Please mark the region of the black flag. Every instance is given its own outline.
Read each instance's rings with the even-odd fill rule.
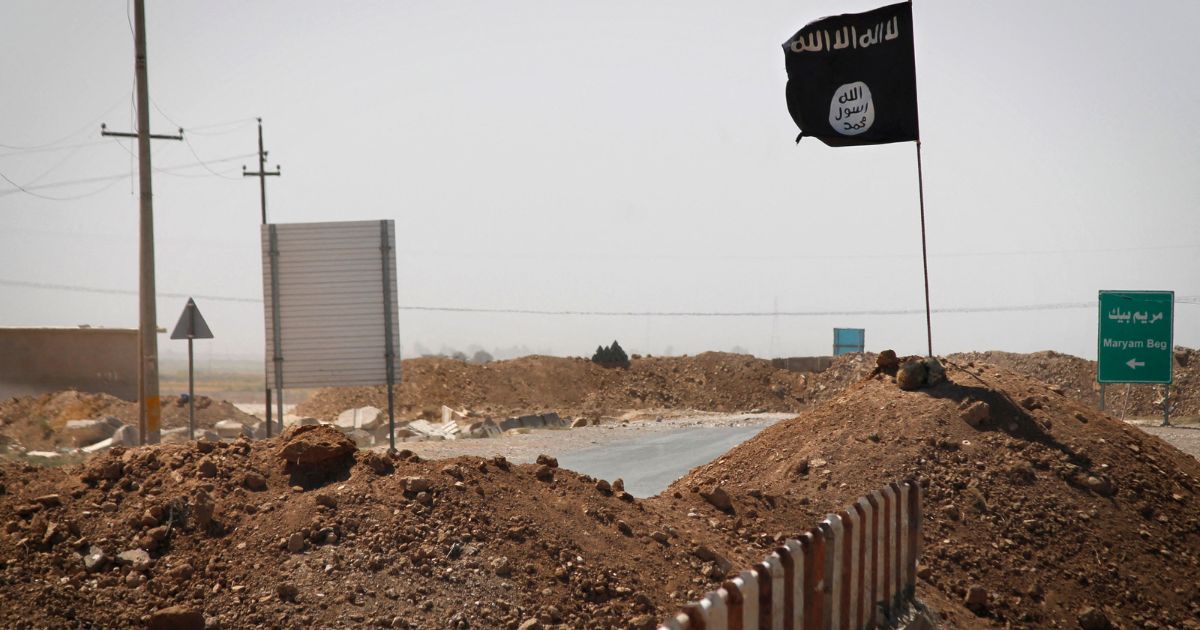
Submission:
[[[846,14],[824,18],[806,25],[783,46],[788,77],[786,96],[789,113],[802,131],[796,141],[805,136],[817,137],[831,147],[911,141],[919,139],[911,3],[901,3],[858,14]]]

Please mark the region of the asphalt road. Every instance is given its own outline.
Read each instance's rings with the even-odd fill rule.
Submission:
[[[626,491],[637,497],[648,497],[659,493],[671,483],[695,467],[710,462],[738,444],[749,439],[768,426],[768,423],[749,426],[725,427],[699,427],[646,435],[562,454],[558,458],[561,467],[607,480],[623,478]]]

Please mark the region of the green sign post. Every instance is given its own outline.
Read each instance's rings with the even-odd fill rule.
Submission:
[[[1173,317],[1174,291],[1099,291],[1098,380],[1102,385],[1106,383],[1150,383],[1166,385],[1172,383]],[[1168,403],[1164,395],[1164,423],[1168,422]]]

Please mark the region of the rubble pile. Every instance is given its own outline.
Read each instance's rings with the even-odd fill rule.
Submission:
[[[605,369],[586,359],[534,356],[477,365],[451,359],[427,357],[402,361],[403,382],[395,387],[397,409],[403,416],[436,420],[443,405],[454,408],[467,407],[489,417],[518,415],[543,409],[555,409],[564,414],[594,418],[633,409],[697,409],[711,411],[743,412],[755,409],[766,411],[796,411],[806,402],[807,376],[772,367],[770,361],[746,355],[711,352],[689,357],[634,357],[629,369]],[[330,421],[345,409],[366,406],[385,407],[387,398],[384,387],[323,388],[297,407],[298,414]]]
[[[619,479],[611,483],[559,469],[553,457],[541,457],[535,465],[514,465],[501,458],[424,461],[404,450],[395,456],[357,449],[344,433],[330,426],[297,425],[271,440],[172,444],[130,449],[115,447],[79,466],[40,468],[12,463],[0,465],[0,627],[383,627],[406,628],[449,627],[651,627],[671,609],[699,595],[728,568],[728,560],[698,549],[665,520],[624,491]]]
[[[647,503],[674,517],[682,535],[707,540],[713,549],[743,563],[754,561],[773,540],[798,533],[830,512],[844,509],[851,501],[895,479],[916,478],[924,485],[925,529],[918,595],[945,614],[943,627],[1087,627],[1200,628],[1200,464],[1196,459],[1057,390],[1007,369],[961,359],[945,362],[948,381],[910,391],[899,388],[896,378],[880,371],[824,403],[765,430],[712,463],[697,468]]]
[[[500,437],[506,434],[527,432],[532,429],[562,429],[580,425],[565,420],[555,412],[532,414],[496,419],[485,417],[465,408],[456,410],[443,405],[440,421],[395,419],[395,442],[411,442],[489,438]],[[386,413],[373,405],[342,411],[333,422],[326,422],[310,417],[289,416],[285,421],[303,425],[330,424],[349,435],[360,448],[389,444],[389,431],[391,427]]]
[[[68,391],[15,397],[0,401],[0,442],[18,445],[24,450],[53,452],[58,449],[85,448],[113,437],[112,443],[102,446],[135,444],[139,410],[138,403],[122,400],[107,394]],[[230,402],[214,400],[206,396],[196,396],[195,411],[197,430],[215,439],[218,425],[223,421],[230,421],[250,428],[253,434],[259,420],[239,410]],[[161,421],[164,441],[186,441],[189,410],[187,403],[177,398],[163,400]]]
[[[948,360],[961,363],[972,362],[990,363],[1019,372],[1046,383],[1069,397],[1096,408],[1100,402],[1100,388],[1096,380],[1097,362],[1051,351],[1044,351],[1025,354],[991,351],[948,355]],[[1176,345],[1173,354],[1173,382],[1170,388],[1169,400],[1172,416],[1200,416],[1200,351]],[[1161,417],[1163,401],[1162,385],[1114,384],[1105,387],[1105,409],[1113,416],[1134,418]]]

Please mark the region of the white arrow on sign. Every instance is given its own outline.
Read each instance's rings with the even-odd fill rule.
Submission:
[[[1130,359],[1126,364],[1132,369],[1136,369],[1137,367],[1141,367],[1145,365],[1145,362],[1140,362],[1135,359]]]

